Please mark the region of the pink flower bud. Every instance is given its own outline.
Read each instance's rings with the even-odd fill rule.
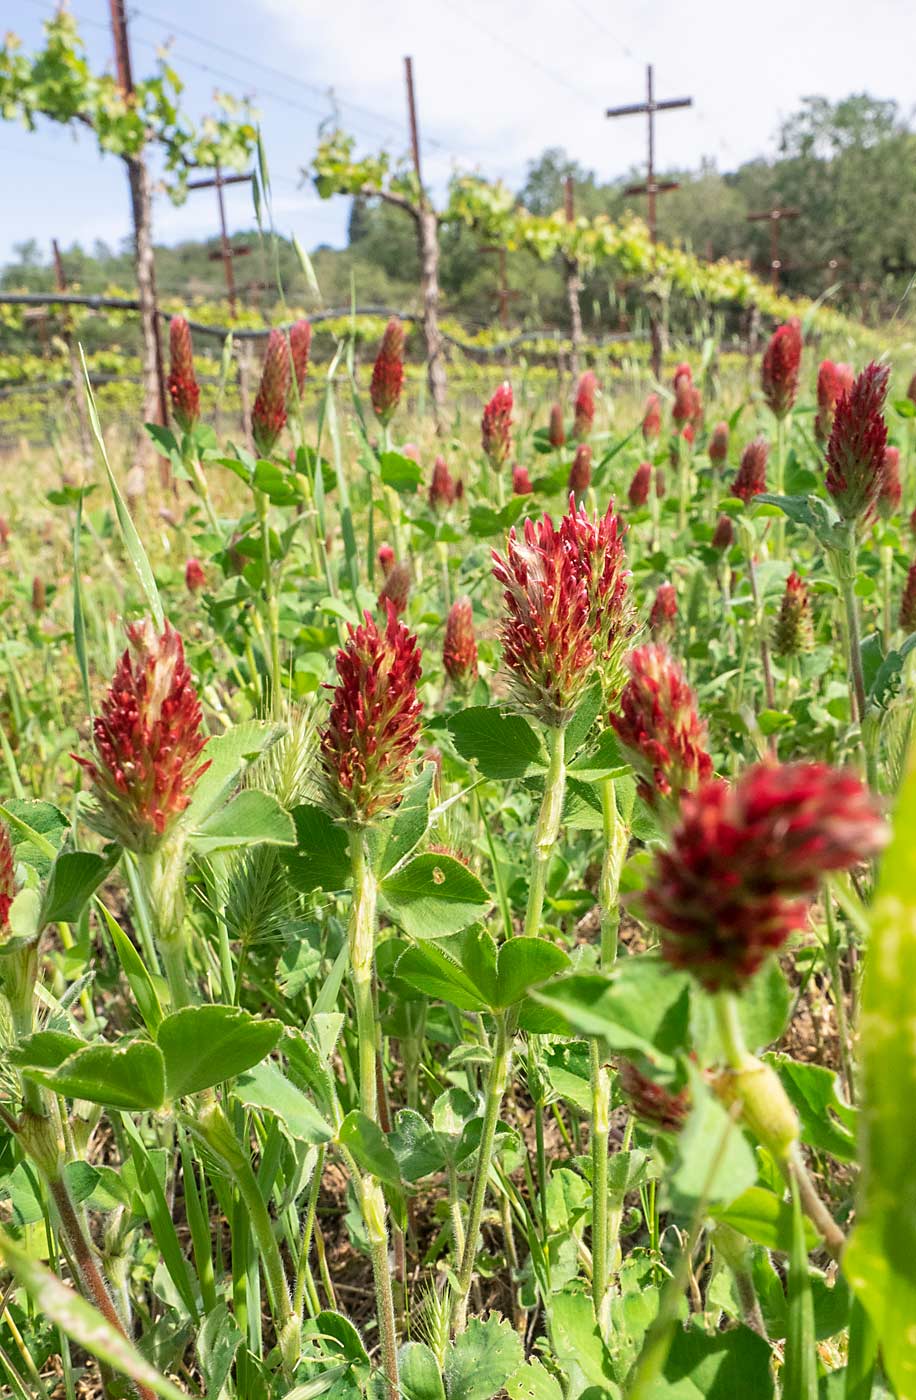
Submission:
[[[810,602],[807,586],[797,572],[793,571],[788,577],[778,616],[773,629],[773,651],[779,657],[790,657],[810,651],[814,645],[813,625]]]
[[[729,443],[729,430],[727,422],[718,422],[715,427],[709,441],[708,452],[711,464],[716,467],[720,467],[726,463],[728,457]]]
[[[655,441],[659,437],[661,429],[661,412],[659,396],[653,393],[649,395],[646,401],[642,425],[642,430],[644,441],[649,442]]]
[[[672,965],[690,970],[707,990],[739,989],[759,968],[769,954],[781,948],[793,932],[803,927],[822,875],[851,868],[879,853],[889,835],[869,793],[855,776],[821,764],[804,762],[786,765],[759,764],[747,771],[734,786],[713,778],[684,798],[680,818],[666,849],[657,854],[645,905],[647,914],[662,932],[662,954]]]
[[[680,428],[692,421],[696,407],[696,391],[689,373],[680,373],[675,379],[675,396],[672,408],[672,420]]]
[[[894,516],[900,508],[902,500],[902,487],[899,462],[900,452],[896,446],[890,445],[885,448],[881,486],[877,501],[877,507],[880,515],[887,520]]]
[[[646,1076],[630,1060],[621,1060],[618,1066],[619,1086],[632,1111],[646,1127],[677,1134],[683,1128],[690,1110],[690,1094],[686,1087],[674,1092]]]
[[[653,638],[660,641],[672,637],[674,630],[674,626],[677,616],[677,598],[674,586],[670,583],[664,582],[658,588],[650,614],[649,625]]]
[[[392,564],[386,575],[378,597],[378,606],[383,609],[387,600],[394,609],[396,615],[403,613],[407,607],[412,579],[410,565],[402,560]]]
[[[797,318],[793,319],[777,328],[770,340],[762,359],[761,376],[763,395],[770,409],[778,419],[784,418],[791,410],[797,397],[802,349],[801,325]]]
[[[738,471],[731,487],[731,494],[747,503],[756,495],[765,492],[767,488],[766,475],[769,446],[765,438],[759,437],[744,448]]]
[[[526,467],[516,463],[513,467],[512,475],[513,485],[513,494],[518,495],[523,495],[532,494],[533,490],[533,486]]]
[[[706,730],[698,715],[695,696],[680,666],[663,645],[649,644],[633,649],[624,660],[629,677],[620,694],[618,713],[610,715],[610,722],[638,774],[640,795],[653,806],[669,802],[675,809],[683,794],[695,788],[712,773],[712,761],[706,747]]]
[[[295,322],[289,329],[289,344],[292,360],[292,366],[293,376],[300,398],[304,388],[308,368],[312,330],[309,320],[303,318]]]
[[[511,386],[506,380],[496,391],[484,409],[481,424],[482,449],[490,464],[495,469],[500,469],[509,458],[512,447],[512,413],[514,404]]]
[[[188,591],[193,593],[204,587],[206,583],[206,576],[200,560],[195,557],[190,557],[187,562],[185,572],[185,583]]]
[[[416,687],[421,673],[419,647],[388,603],[386,629],[381,632],[368,612],[359,627],[348,624],[349,639],[337,657],[338,683],[334,691],[328,722],[320,734],[319,751],[324,793],[332,814],[352,825],[366,824],[395,805],[402,794],[419,735],[420,704]]]
[[[443,456],[439,455],[435,460],[428,496],[430,505],[437,511],[443,511],[454,502],[456,495],[456,486]]]
[[[403,362],[405,335],[402,323],[394,316],[387,324],[374,365],[370,387],[370,397],[376,417],[383,425],[389,422],[400,400],[404,379],[404,366]]]
[[[174,316],[170,323],[170,371],[167,383],[173,414],[178,425],[185,432],[191,429],[199,417],[200,405],[200,390],[194,370],[191,333],[187,320],[180,316]]]
[[[290,382],[290,358],[286,337],[282,331],[275,329],[270,332],[259,388],[252,412],[252,431],[256,447],[261,456],[269,456],[287,421],[287,400]]]
[[[826,486],[841,516],[848,521],[862,520],[872,512],[882,488],[887,432],[883,411],[889,376],[888,368],[871,362],[856,379],[850,391],[841,395],[836,407],[834,421],[826,452],[827,463]]]
[[[855,379],[851,365],[824,360],[819,367],[817,383],[817,397],[818,409],[815,421],[815,433],[819,441],[825,442],[829,439],[837,403],[841,394],[850,390]]]
[[[558,448],[564,445],[566,440],[563,413],[560,403],[554,403],[551,408],[548,435],[549,441],[552,447]]]
[[[578,445],[570,471],[568,485],[568,491],[575,497],[578,504],[588,489],[591,479],[592,455],[591,447],[587,443],[583,442]]]
[[[582,443],[591,435],[594,426],[595,406],[596,375],[591,371],[586,371],[579,380],[574,409],[574,437]]]
[[[478,672],[478,650],[474,633],[472,603],[469,597],[464,596],[457,599],[450,608],[446,623],[443,650],[443,665],[446,673],[458,689],[466,689],[476,680]]]
[[[711,543],[713,548],[722,553],[731,548],[734,542],[735,534],[733,521],[727,514],[721,513],[718,517]]]
[[[652,479],[652,467],[650,463],[644,462],[638,466],[631,481],[628,492],[628,498],[630,506],[635,509],[643,508],[648,502]]]
[[[201,706],[186,663],[181,638],[167,623],[160,636],[149,619],[127,626],[129,646],[124,652],[93,728],[95,759],[74,756],[90,777],[98,806],[91,820],[97,831],[138,854],[152,851],[188,805],[193,788],[210,763],[198,761],[208,739],[201,732]]]
[[[377,559],[384,577],[388,576],[395,561],[395,556],[394,549],[388,544],[383,544],[378,547],[377,555]]]

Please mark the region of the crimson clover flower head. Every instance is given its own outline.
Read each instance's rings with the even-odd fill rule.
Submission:
[[[12,903],[16,893],[15,878],[15,861],[12,843],[9,831],[5,823],[0,822],[0,945],[10,936],[9,916]]]
[[[577,703],[597,669],[603,675],[613,672],[617,654],[632,630],[622,530],[611,505],[603,519],[592,519],[571,500],[569,511],[556,526],[548,514],[541,521],[526,520],[521,537],[514,526],[509,532],[505,558],[493,551],[493,575],[504,588],[505,611],[502,626],[503,653],[517,705],[549,726],[562,727],[569,721]]]
[[[128,645],[120,659],[93,728],[95,756],[91,759],[73,755],[89,775],[97,806],[90,819],[100,833],[139,855],[153,851],[188,806],[194,786],[210,764],[199,761],[208,739],[201,731],[202,709],[185,658],[181,636],[167,623],[160,635],[151,620],[147,619],[127,626]]]
[[[277,328],[270,332],[260,383],[252,412],[252,432],[257,449],[261,456],[269,456],[287,421],[287,400],[289,392],[291,371],[289,349],[285,334]]]
[[[494,470],[503,467],[510,455],[512,447],[512,415],[514,404],[512,388],[506,380],[495,392],[483,410],[481,425],[481,438],[483,451]]]
[[[771,954],[781,948],[793,932],[803,927],[822,875],[851,868],[881,851],[889,833],[871,795],[855,775],[817,763],[800,762],[784,765],[761,763],[746,771],[734,785],[713,778],[684,798],[679,819],[666,847],[657,854],[644,909],[662,933],[662,954],[671,965],[689,970],[708,991],[739,990]]]
[[[773,650],[778,657],[789,657],[808,652],[813,648],[814,641],[813,626],[810,600],[806,583],[796,571],[792,571],[788,578],[773,632]]]
[[[676,1134],[682,1129],[690,1110],[690,1093],[686,1086],[677,1091],[670,1089],[647,1076],[631,1060],[621,1060],[618,1065],[619,1086],[633,1113],[647,1127]]]
[[[533,485],[531,481],[527,467],[516,463],[513,467],[512,471],[513,491],[513,495],[525,495],[533,493]]]
[[[871,514],[880,493],[883,480],[887,430],[883,412],[889,377],[889,367],[871,363],[856,378],[850,390],[842,394],[837,402],[833,425],[826,451],[827,466],[826,486],[841,516],[848,521],[862,521]]]
[[[762,391],[769,408],[777,419],[783,419],[791,410],[797,397],[802,350],[802,336],[800,320],[793,318],[774,331],[763,356],[761,370]]]
[[[478,672],[478,651],[474,630],[472,604],[469,596],[461,596],[452,604],[447,617],[443,648],[443,667],[450,680],[460,689],[466,689],[476,680]]]
[[[200,560],[195,557],[190,557],[186,563],[185,574],[185,582],[188,592],[194,593],[204,587],[206,583],[206,575]]]
[[[384,543],[379,546],[377,553],[377,559],[384,577],[387,577],[395,563],[395,552],[391,545]]]
[[[672,419],[679,429],[686,424],[692,423],[697,405],[696,391],[689,369],[685,365],[686,373],[682,372],[675,376],[675,394],[672,409]]]
[[[591,480],[592,458],[592,450],[588,443],[582,441],[577,448],[570,471],[568,483],[568,491],[576,498],[577,502],[584,496],[589,487]]]
[[[690,364],[686,362],[681,362],[676,367],[672,379],[673,389],[677,391],[682,382],[688,384],[692,384],[693,380],[692,370]]]
[[[419,737],[421,705],[416,693],[421,671],[421,658],[417,640],[399,620],[391,602],[386,603],[386,622],[381,630],[368,611],[360,625],[348,624],[348,640],[337,656],[338,683],[334,689],[328,720],[320,734],[319,749],[322,788],[333,816],[353,826],[366,825],[398,803],[404,788]]]
[[[645,462],[638,466],[631,481],[628,491],[628,498],[630,506],[635,509],[645,506],[648,501],[651,487],[652,475],[652,464]]]
[[[894,516],[900,508],[902,501],[902,484],[900,474],[900,452],[896,446],[890,445],[885,448],[881,485],[877,501],[878,513],[886,520]]]
[[[698,714],[696,698],[681,667],[664,645],[650,643],[633,649],[624,660],[628,678],[619,696],[617,712],[610,715],[610,723],[637,771],[639,792],[645,801],[655,807],[676,810],[683,794],[694,789],[712,774],[712,761],[707,749],[706,729]]]
[[[311,324],[305,317],[296,321],[289,329],[289,346],[291,354],[293,378],[300,396],[303,391],[308,369],[312,332]]]
[[[734,525],[730,516],[724,513],[720,513],[714,530],[711,542],[713,548],[722,553],[731,548],[734,543],[735,536]]]
[[[815,420],[815,433],[819,441],[824,443],[829,439],[837,403],[842,393],[850,390],[854,380],[853,368],[848,364],[824,360],[819,366],[816,391],[818,408]]]
[[[909,568],[901,599],[899,615],[899,624],[902,630],[908,634],[916,632],[916,561]]]
[[[443,456],[438,455],[435,460],[428,495],[430,505],[437,511],[443,511],[453,504],[456,498],[456,485]]]
[[[384,426],[388,423],[398,405],[402,392],[405,374],[403,361],[405,338],[404,328],[399,319],[392,317],[387,324],[374,365],[370,386],[370,397],[376,417]]]
[[[187,433],[200,417],[200,389],[195,376],[190,326],[183,316],[174,316],[170,323],[170,371],[167,383],[173,414],[180,428]]]
[[[658,587],[649,618],[649,625],[653,638],[659,642],[673,635],[678,610],[676,591],[673,584],[664,582]]]
[[[412,581],[411,566],[405,561],[398,561],[393,563],[385,576],[378,598],[378,606],[383,608],[388,601],[398,616],[406,610]]]
[[[643,438],[647,443],[658,439],[661,429],[661,409],[659,395],[652,392],[647,398],[644,410],[642,425]]]
[[[597,378],[594,372],[590,370],[582,374],[578,383],[574,407],[574,437],[582,443],[590,436],[593,430],[595,413],[595,394],[597,383]]]
[[[729,431],[728,424],[724,421],[716,424],[709,441],[708,452],[711,464],[719,468],[727,461],[729,445]]]
[[[747,503],[756,495],[765,492],[767,488],[766,471],[769,452],[769,445],[764,437],[758,437],[746,446],[742,455],[738,469],[731,488],[731,494]]]
[[[557,448],[563,446],[566,440],[562,406],[558,403],[554,403],[551,408],[548,432],[548,439],[552,447]]]

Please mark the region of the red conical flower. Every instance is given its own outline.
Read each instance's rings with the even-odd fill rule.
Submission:
[[[657,640],[664,640],[673,634],[675,621],[677,616],[677,598],[675,589],[672,584],[665,582],[658,587],[650,614],[649,623],[651,634]]]
[[[711,463],[718,468],[727,462],[729,446],[729,428],[726,422],[717,423],[709,440],[708,453]]]
[[[654,393],[649,395],[646,401],[642,425],[643,438],[648,443],[658,439],[661,429],[661,412],[659,396]]]
[[[377,559],[382,571],[384,577],[388,576],[395,562],[395,553],[393,548],[388,544],[384,543],[378,547],[377,555]]]
[[[496,391],[484,409],[481,423],[482,445],[483,451],[494,469],[500,469],[510,456],[512,445],[511,430],[512,426],[513,396],[511,386],[506,380]]]
[[[819,441],[826,442],[829,438],[833,423],[836,405],[842,393],[850,390],[855,379],[851,365],[824,360],[819,367],[817,383],[817,397],[818,409],[815,421],[815,432]]]
[[[348,624],[348,642],[337,654],[338,683],[334,691],[328,722],[320,734],[319,749],[323,789],[333,815],[354,826],[367,823],[396,804],[402,793],[411,760],[418,741],[420,706],[416,688],[421,673],[419,649],[416,640],[398,620],[393,607],[388,603],[386,629],[381,632],[368,612],[359,627]]]
[[[583,442],[578,445],[570,471],[568,483],[568,491],[575,496],[577,505],[588,489],[591,479],[592,452],[590,447],[587,443]]]
[[[731,494],[747,503],[757,494],[765,492],[767,488],[766,477],[766,470],[769,448],[767,441],[759,436],[744,449],[738,470],[731,488]]]
[[[889,519],[897,513],[902,501],[902,487],[899,462],[901,454],[896,446],[890,445],[885,448],[881,485],[877,502],[879,514],[885,519]]]
[[[478,650],[474,633],[472,603],[469,597],[464,596],[457,599],[450,608],[446,624],[443,649],[443,664],[445,672],[458,688],[466,689],[476,680],[478,669]]]
[[[201,706],[185,660],[181,637],[167,624],[160,636],[149,619],[127,626],[129,646],[123,653],[93,729],[96,757],[91,760],[73,755],[90,776],[98,807],[91,820],[100,833],[138,854],[151,851],[188,805],[192,789],[209,764],[198,762],[207,740],[201,732]]]
[[[594,426],[595,406],[596,375],[591,371],[586,371],[579,380],[574,409],[574,435],[578,441],[583,442],[591,435]]]
[[[403,561],[398,561],[388,570],[378,597],[378,605],[381,609],[386,605],[386,601],[392,605],[397,616],[403,613],[407,606],[412,579],[411,570],[409,564]]]
[[[652,465],[646,461],[638,466],[631,481],[628,493],[628,498],[630,506],[635,509],[645,506],[649,498],[652,476]]]
[[[774,331],[763,357],[761,375],[763,395],[770,409],[778,419],[784,418],[791,410],[797,397],[802,348],[801,324],[796,317]]]
[[[679,1132],[684,1125],[690,1110],[690,1091],[685,1087],[676,1092],[668,1089],[645,1075],[630,1060],[621,1060],[618,1066],[619,1086],[632,1111],[644,1125],[671,1133]]]
[[[832,429],[826,452],[827,463],[826,486],[841,516],[848,521],[863,520],[875,506],[882,485],[887,432],[883,411],[889,376],[889,368],[872,363],[856,378],[850,391],[841,395],[837,405]]]
[[[293,376],[300,398],[303,391],[307,373],[309,358],[312,330],[310,322],[304,318],[295,322],[289,329],[289,343],[292,361]]]
[[[912,563],[908,571],[907,578],[902,595],[899,616],[899,626],[907,635],[916,631],[916,563]]]
[[[526,467],[516,463],[513,467],[512,473],[513,487],[513,494],[518,495],[533,494],[533,485]]]
[[[680,818],[666,850],[657,854],[645,905],[648,916],[662,930],[662,954],[672,965],[690,970],[707,990],[737,989],[806,921],[808,909],[823,874],[850,868],[875,855],[886,842],[888,831],[866,789],[856,777],[821,764],[799,763],[784,766],[760,764],[747,771],[734,786],[712,779],[684,798]]]
[[[167,383],[173,414],[180,428],[187,433],[199,418],[200,404],[200,389],[195,377],[191,334],[187,319],[175,315],[170,322],[170,371]]]
[[[619,696],[619,712],[610,715],[610,722],[630,758],[639,780],[640,795],[653,806],[669,798],[675,809],[684,793],[694,789],[712,774],[712,761],[706,747],[706,730],[698,715],[695,696],[680,666],[663,645],[649,644],[634,649],[624,660],[629,677]]]
[[[778,616],[773,629],[773,650],[778,657],[788,657],[811,651],[814,641],[812,615],[807,586],[797,572],[793,571],[788,577]]]
[[[428,496],[430,505],[437,511],[443,511],[454,502],[456,495],[455,483],[450,473],[444,457],[439,455],[435,460]]]
[[[680,428],[687,424],[692,422],[697,405],[696,392],[688,366],[683,366],[675,378],[675,395],[672,410],[672,421]]]
[[[564,445],[566,440],[562,407],[559,403],[555,403],[551,406],[548,434],[548,438],[552,447],[558,448]]]
[[[259,388],[252,412],[252,431],[257,450],[261,456],[269,456],[287,421],[287,401],[290,383],[290,358],[286,337],[282,331],[275,329],[270,332]]]
[[[370,397],[376,417],[383,425],[389,422],[400,400],[404,379],[404,366],[403,362],[405,335],[402,323],[393,316],[387,324],[375,362],[370,385]]]
[[[11,906],[16,893],[15,882],[15,865],[13,849],[8,827],[0,821],[0,944],[9,936],[9,915]]]
[[[190,557],[187,562],[185,572],[185,583],[189,592],[193,593],[204,587],[206,583],[206,576],[200,560],[195,557]]]
[[[504,587],[505,613],[502,628],[503,651],[517,704],[552,727],[565,725],[598,666],[606,675],[615,670],[618,652],[632,629],[621,531],[611,505],[603,519],[591,520],[572,503],[557,528],[546,514],[540,522],[526,520],[522,539],[513,526],[508,536],[506,558],[493,551],[493,575]]]
[[[731,517],[722,512],[718,517],[715,529],[711,541],[712,547],[720,552],[724,552],[732,547],[735,536],[734,527]]]

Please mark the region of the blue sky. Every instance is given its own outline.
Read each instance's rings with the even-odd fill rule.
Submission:
[[[426,178],[441,191],[456,166],[520,183],[527,162],[549,145],[559,145],[605,177],[619,176],[645,157],[645,119],[605,120],[604,107],[643,98],[646,60],[655,62],[657,96],[694,95],[695,108],[658,118],[658,163],[696,165],[705,155],[725,170],[756,154],[772,153],[777,122],[811,92],[837,98],[861,90],[911,106],[914,21],[909,0],[793,0],[759,0],[754,6],[729,0],[627,0],[627,4],[584,0],[329,0],[127,0],[136,77],[153,70],[157,46],[171,40],[170,60],[186,81],[185,107],[194,118],[207,112],[215,88],[250,97],[258,109],[273,179],[275,223],[308,247],[345,242],[347,200],[321,201],[298,177],[314,149],[319,124],[339,105],[340,118],[365,150],[406,147],[402,55],[414,55]],[[26,239],[117,243],[130,232],[126,181],[118,159],[97,156],[90,138],[44,124],[36,134],[6,122],[0,125],[0,156],[7,195],[0,220],[0,264]],[[214,232],[213,195],[201,191],[178,209],[157,195],[154,219],[158,243]],[[107,0],[71,0],[94,65],[112,62]],[[42,18],[55,8],[51,0],[0,0],[0,23],[20,36],[27,51],[40,42]],[[231,226],[252,225],[250,196],[245,188],[228,193]]]

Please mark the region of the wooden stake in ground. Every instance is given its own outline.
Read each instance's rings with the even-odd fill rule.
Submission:
[[[613,118],[641,114],[647,115],[647,178],[645,183],[626,188],[626,194],[645,194],[647,198],[647,221],[652,244],[657,243],[656,204],[657,195],[678,188],[678,181],[657,181],[655,171],[655,113],[692,106],[692,97],[656,101],[654,95],[653,65],[647,65],[647,101],[606,109],[606,117]],[[652,369],[656,379],[660,379],[662,354],[662,327],[657,311],[653,310],[651,316],[652,350]]]
[[[139,155],[124,157],[127,168],[133,221],[135,257],[142,339],[142,371],[144,398],[144,413],[147,420],[166,425],[168,421],[168,402],[159,322],[152,237],[152,214],[150,179],[142,151]],[[129,101],[134,94],[126,15],[123,0],[109,0],[118,83],[125,100]]]
[[[81,460],[84,471],[88,468],[92,460],[92,443],[82,370],[72,333],[72,316],[65,308],[62,319],[62,338],[66,346],[73,386]],[[64,267],[58,243],[55,237],[52,241],[52,249],[56,289],[62,293],[67,291],[67,285]]]
[[[438,322],[439,294],[439,267],[438,216],[424,190],[421,171],[417,113],[413,77],[412,59],[408,56],[404,59],[412,156],[418,189],[418,199],[415,205],[409,201],[394,199],[413,214],[417,227],[421,274],[421,294],[423,310],[423,327],[426,346],[428,380],[437,430],[443,427],[446,396],[446,380],[442,338]]]
[[[578,260],[570,254],[564,257],[566,272],[566,286],[570,317],[572,351],[570,359],[570,368],[573,378],[577,377],[580,371],[581,351],[583,340],[583,329],[579,296],[582,290],[581,272]],[[567,175],[564,184],[564,194],[565,216],[567,223],[573,224],[575,220],[574,199],[574,181],[572,175]]]
[[[780,273],[783,266],[780,256],[780,230],[783,222],[801,217],[798,208],[789,208],[776,206],[769,210],[749,213],[746,217],[748,222],[757,222],[768,221],[770,226],[770,263],[771,283],[774,290],[778,292],[780,284]]]

